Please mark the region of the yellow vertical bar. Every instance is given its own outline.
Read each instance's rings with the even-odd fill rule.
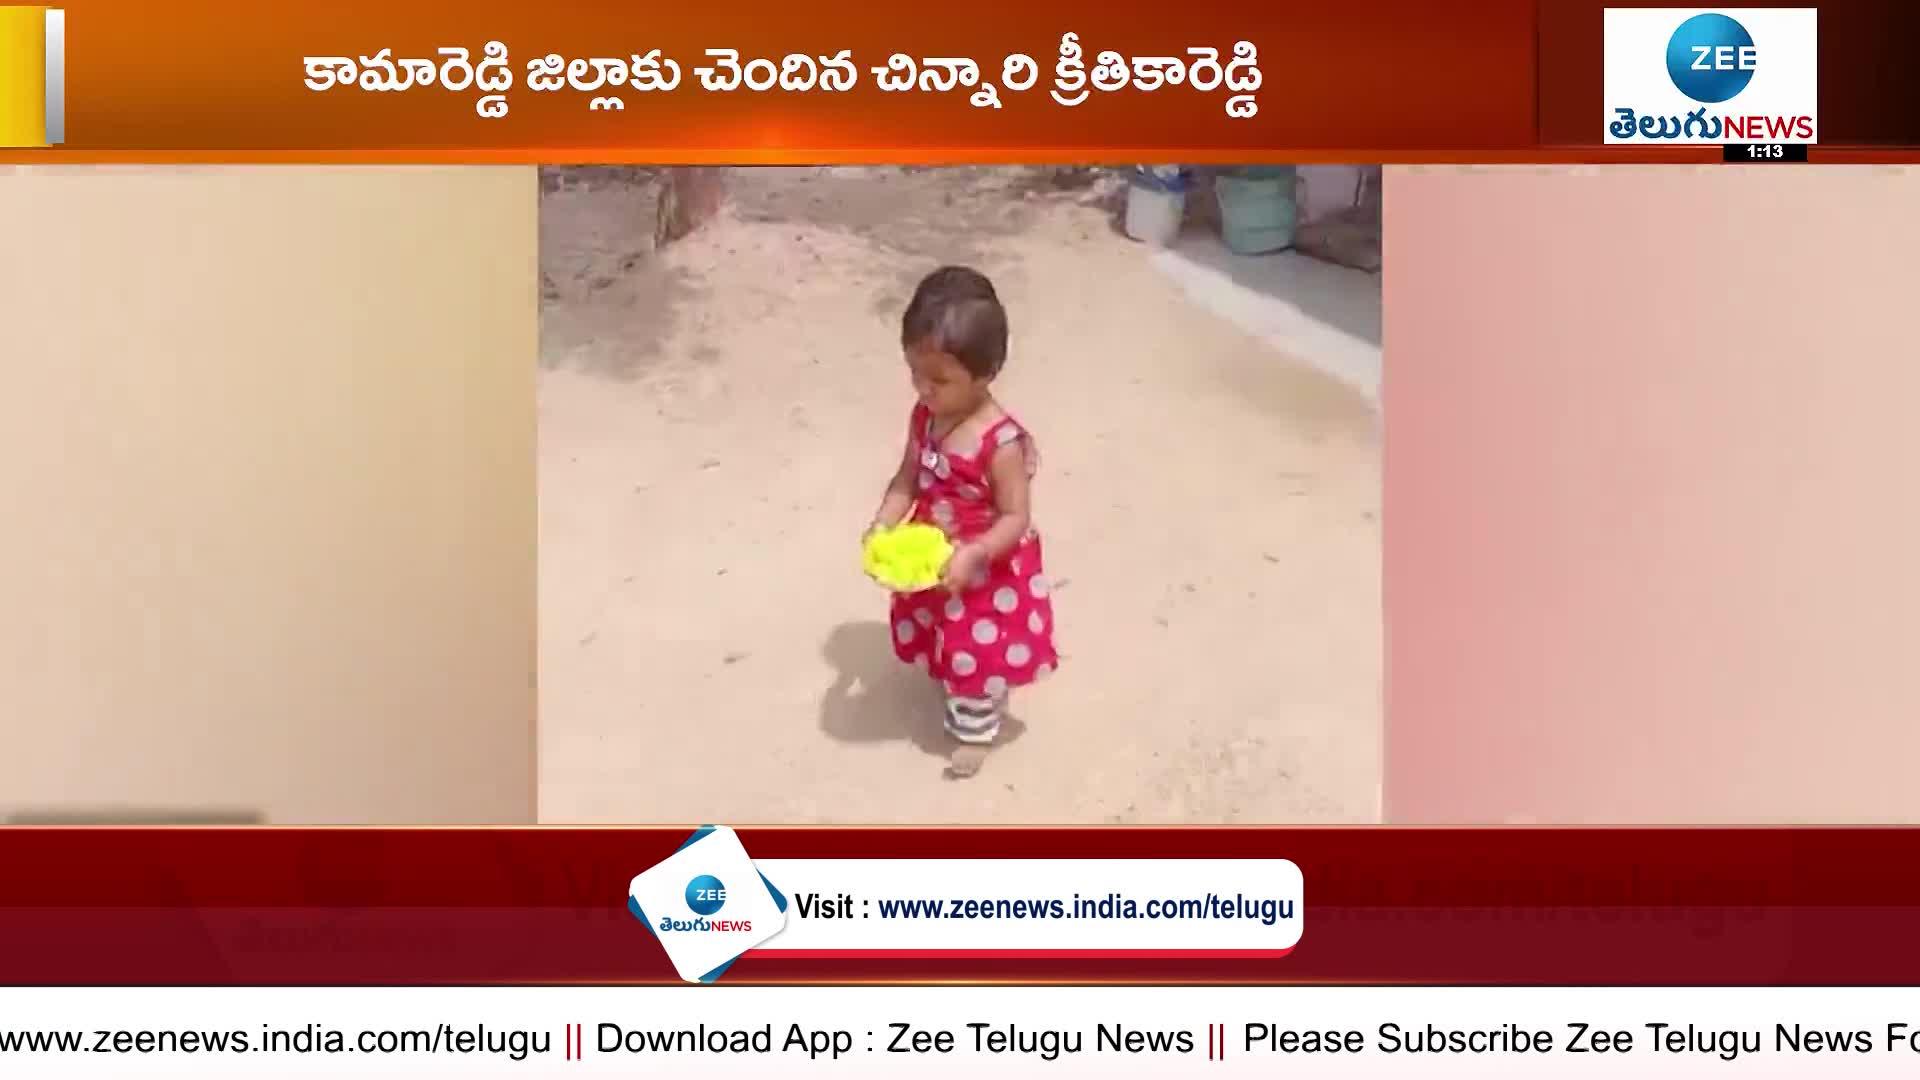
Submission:
[[[0,7],[0,147],[42,147],[47,145],[46,120],[46,40],[44,7]]]

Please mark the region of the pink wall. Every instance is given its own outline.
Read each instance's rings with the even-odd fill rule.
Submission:
[[[1920,668],[1913,655],[1920,596],[1920,502],[1914,495],[1920,436],[1913,252],[1920,250],[1920,169],[1806,167],[1394,168],[1386,176],[1390,265],[1385,281],[1385,578],[1387,642],[1386,820],[1397,823],[1816,823],[1920,821]]]

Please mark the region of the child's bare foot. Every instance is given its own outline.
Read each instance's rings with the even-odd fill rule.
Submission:
[[[969,744],[960,744],[955,747],[951,754],[947,774],[950,779],[966,779],[977,775],[981,770],[986,760],[989,748],[983,745]]]

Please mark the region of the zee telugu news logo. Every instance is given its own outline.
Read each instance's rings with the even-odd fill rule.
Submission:
[[[660,918],[655,928],[662,933],[735,933],[752,932],[752,920],[730,920],[713,918],[725,907],[727,893],[724,884],[715,876],[702,874],[690,880],[685,891],[686,906],[697,917],[690,920],[679,920],[669,917]]]
[[[1669,38],[1665,52],[1665,70],[1675,90],[1699,106],[1684,116],[1639,113],[1633,108],[1617,107],[1607,132],[1616,139],[1675,140],[1685,136],[1688,140],[1758,142],[1808,142],[1814,138],[1814,119],[1811,115],[1742,110],[1728,105],[1750,86],[1766,57],[1745,25],[1729,15],[1703,12],[1683,20]]]

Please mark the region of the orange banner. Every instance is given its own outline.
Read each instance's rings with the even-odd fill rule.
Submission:
[[[1176,5],[1084,2],[887,11],[858,5],[806,6],[761,0],[677,10],[607,2],[317,3],[264,6],[239,0],[73,0],[65,10],[65,146],[9,153],[9,160],[137,160],[808,161],[1389,159],[1530,145],[1534,138],[1533,4],[1528,0],[1485,0],[1469,13],[1427,0],[1393,0],[1368,5],[1194,0]]]

